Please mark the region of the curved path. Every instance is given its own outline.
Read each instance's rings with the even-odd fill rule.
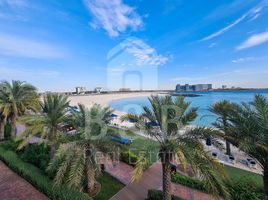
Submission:
[[[10,169],[1,161],[0,162],[0,199],[3,200],[50,200],[44,194],[40,192],[29,183],[14,172]]]
[[[146,199],[148,190],[151,189],[155,189],[162,190],[162,168],[161,164],[162,163],[156,162],[147,170],[146,170],[138,183],[130,183],[130,181],[128,181],[129,183],[113,197],[109,200],[142,200]],[[172,183],[171,186],[171,193],[174,195],[186,200],[215,200],[213,197],[209,195],[193,189],[177,184]],[[118,169],[115,171],[121,171],[121,173],[124,169],[121,165],[117,165]],[[119,176],[121,179],[121,175],[117,173],[117,174],[113,173],[114,178],[115,177]],[[124,176],[126,174],[124,173],[122,174],[126,179],[129,176]],[[115,170],[112,170],[107,173],[112,172]]]

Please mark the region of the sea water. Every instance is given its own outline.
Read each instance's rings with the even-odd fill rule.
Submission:
[[[216,102],[224,100],[228,100],[232,102],[238,103],[245,102],[250,102],[254,100],[254,95],[261,94],[268,98],[268,90],[242,90],[238,91],[221,91],[199,92],[193,93],[201,95],[197,97],[185,97],[186,101],[191,101],[191,107],[198,107],[198,116],[195,121],[192,122],[192,124],[197,125],[206,126],[210,126],[217,118],[216,116],[209,112],[208,108]],[[137,97],[133,98],[128,98],[114,101],[110,102],[110,106],[115,109],[123,112],[135,114],[140,114],[143,110],[143,106],[150,106],[150,104],[147,97]]]

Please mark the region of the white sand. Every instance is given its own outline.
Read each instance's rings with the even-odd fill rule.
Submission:
[[[148,97],[152,95],[157,95],[157,93],[155,92],[130,92],[128,93],[120,93],[102,94],[95,94],[85,95],[73,96],[69,96],[70,104],[71,105],[76,105],[79,103],[83,104],[87,107],[89,108],[96,103],[101,105],[104,106],[109,106],[109,104],[111,101],[128,98],[139,97]],[[115,112],[118,114],[122,114],[122,112],[118,111]]]

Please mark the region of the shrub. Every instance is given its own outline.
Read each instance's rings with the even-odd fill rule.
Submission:
[[[135,167],[137,160],[138,162],[138,157],[133,153],[129,151],[126,151],[122,152],[120,157],[121,161],[122,161],[130,165]]]
[[[59,185],[54,185],[52,181],[46,176],[36,167],[30,164],[23,161],[13,152],[9,150],[6,150],[1,147],[0,148],[0,159],[4,161],[8,166],[18,174],[29,182],[34,186],[41,192],[42,192],[51,199],[54,200],[88,200],[92,199],[90,198],[86,195],[78,191],[68,187],[64,185],[58,186]]]
[[[242,178],[240,179],[231,183],[226,183],[226,186],[231,196],[231,199],[236,200],[246,200],[244,199],[253,200],[260,200],[264,199],[264,197],[263,188],[260,186],[256,184],[256,182],[251,179],[247,178]]]
[[[11,125],[10,124],[6,124],[4,128],[4,138],[6,139],[10,139],[11,137]]]
[[[162,200],[163,198],[162,191],[158,190],[148,190],[147,199],[148,200]],[[182,199],[178,197],[172,196],[172,200],[182,200]]]
[[[48,146],[44,144],[33,144],[26,146],[22,153],[20,157],[26,162],[30,163],[41,169],[41,170],[45,172],[50,160],[49,153],[50,150]]]
[[[1,145],[3,148],[9,150],[18,152],[17,148],[19,143],[20,142],[16,142],[13,140],[7,140],[3,142],[2,141]]]
[[[256,182],[251,179],[247,178],[242,178],[236,181],[226,182],[224,183],[227,189],[230,194],[232,200],[246,200],[244,199],[253,200],[262,200],[264,195],[263,191],[262,186],[256,184]],[[195,189],[208,193],[209,191],[204,182],[200,180],[185,176],[184,176],[177,173],[176,174],[172,174],[172,182],[176,183]]]
[[[203,181],[189,177],[181,175],[177,173],[173,174],[172,174],[171,178],[172,182],[176,183],[192,188],[205,192],[208,192],[208,189]]]

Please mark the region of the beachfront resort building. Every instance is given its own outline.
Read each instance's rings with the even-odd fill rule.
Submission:
[[[84,94],[85,94],[86,90],[86,88],[84,87],[75,87],[75,91],[77,95]]]
[[[212,84],[199,84],[191,85],[187,84],[183,85],[177,84],[176,87],[175,91],[178,92],[185,92],[200,91],[208,91],[212,89]]]

